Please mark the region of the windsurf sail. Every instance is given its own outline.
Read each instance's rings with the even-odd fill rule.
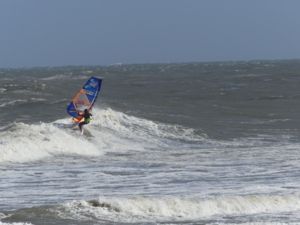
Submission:
[[[91,110],[96,100],[101,88],[102,79],[94,77],[91,77],[91,78],[87,80],[83,87],[77,92],[67,107],[67,113],[74,118],[74,122],[79,122],[82,118],[83,117],[79,114],[81,113],[86,109]]]

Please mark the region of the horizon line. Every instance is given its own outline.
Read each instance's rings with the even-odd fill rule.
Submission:
[[[158,65],[179,64],[200,64],[211,63],[209,64],[218,63],[224,63],[241,62],[239,63],[246,62],[261,62],[266,61],[264,62],[287,61],[296,61],[300,60],[300,58],[280,58],[276,59],[252,59],[244,60],[240,59],[234,60],[235,59],[227,60],[222,60],[200,61],[181,61],[175,62],[177,61],[171,62],[155,62],[125,63],[120,62],[108,64],[79,64],[53,65],[28,66],[5,67],[0,67],[0,70],[12,70],[25,69],[23,70],[32,69],[52,68],[56,68],[77,67],[120,67],[124,66],[143,65]]]

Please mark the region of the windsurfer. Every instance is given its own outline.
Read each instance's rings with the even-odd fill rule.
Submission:
[[[92,115],[87,108],[86,110],[85,108],[84,112],[79,113],[79,115],[83,116],[83,121],[78,124],[80,125],[78,125],[81,132],[82,134],[83,132],[83,125],[85,125],[89,123],[90,123]]]

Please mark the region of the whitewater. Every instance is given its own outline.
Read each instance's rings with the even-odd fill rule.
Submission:
[[[4,71],[5,76],[0,78],[1,97],[0,147],[0,225],[77,224],[270,224],[300,224],[300,152],[300,144],[297,125],[297,115],[291,112],[287,106],[295,105],[298,94],[295,83],[300,82],[296,75],[283,76],[276,67],[289,69],[287,62],[238,62],[234,63],[151,65],[128,65],[108,67],[41,69]],[[91,74],[103,74],[103,89],[92,112],[93,120],[86,128],[86,134],[81,136],[79,130],[70,128],[71,120],[65,112],[68,99]],[[283,81],[288,88],[281,87]]]

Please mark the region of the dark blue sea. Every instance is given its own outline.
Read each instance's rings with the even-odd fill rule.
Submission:
[[[83,66],[0,69],[0,225],[61,225],[132,224],[166,224],[257,225],[300,224],[300,60],[272,61],[219,62],[209,63],[153,64],[98,66]],[[86,126],[84,136],[78,130],[70,128],[71,119],[66,112],[66,105],[90,76],[103,77],[102,89],[92,112],[94,120]]]

